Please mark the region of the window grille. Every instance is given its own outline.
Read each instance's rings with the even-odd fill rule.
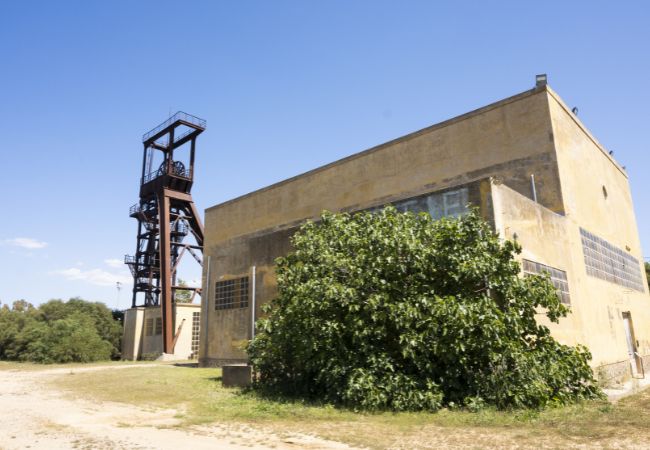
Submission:
[[[191,350],[192,354],[191,358],[193,359],[197,357],[199,348],[200,324],[200,312],[193,312],[192,321],[192,331]]]
[[[569,305],[570,303],[570,297],[567,277],[565,271],[558,269],[536,262],[524,259],[522,264],[523,270],[525,276],[536,274],[548,273],[548,274],[553,285],[557,290],[559,296],[562,303]]]
[[[145,320],[145,336],[152,336],[153,334],[153,318],[150,318]]]
[[[643,292],[645,291],[642,277],[640,261],[627,252],[613,245],[607,241],[581,228],[580,230],[584,257],[586,269],[588,275],[632,289]]]
[[[159,317],[155,319],[155,327],[154,334],[157,335],[161,335],[162,333],[162,318]]]
[[[215,310],[229,309],[244,308],[248,306],[249,277],[244,277],[240,278],[216,282],[215,297]]]

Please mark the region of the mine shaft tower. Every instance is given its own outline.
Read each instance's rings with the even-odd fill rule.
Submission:
[[[175,343],[173,305],[176,289],[191,290],[200,295],[200,289],[196,287],[178,286],[176,274],[178,266],[185,253],[189,253],[198,263],[202,264],[204,234],[203,225],[190,193],[193,182],[196,139],[206,128],[206,121],[182,112],[178,112],[160,125],[143,135],[143,160],[140,187],[140,201],[130,208],[130,216],[138,220],[137,244],[135,256],[125,256],[125,262],[129,267],[134,277],[132,306],[161,306],[163,353],[173,353]],[[183,242],[190,232],[196,242],[196,246]],[[161,161],[158,167],[153,166],[155,160]]]

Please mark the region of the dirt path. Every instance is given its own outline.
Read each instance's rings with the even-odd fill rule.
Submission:
[[[50,376],[69,373],[71,369],[78,372],[105,370],[118,370],[129,367],[144,367],[127,365],[123,366],[99,366],[87,368],[69,368],[32,371],[12,370],[0,371],[0,449],[68,449],[72,448],[101,449],[177,449],[182,448],[232,450],[249,449],[350,449],[348,445],[299,434],[281,436],[266,430],[236,425],[220,425],[193,428],[188,430],[166,428],[179,422],[174,417],[178,412],[174,410],[147,409],[129,405],[109,402],[96,402],[80,399],[71,400],[43,382]]]

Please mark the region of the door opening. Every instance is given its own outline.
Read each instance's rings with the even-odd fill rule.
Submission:
[[[629,311],[622,313],[623,322],[624,326],[629,358],[633,377],[644,378],[644,372],[643,363],[637,349],[637,345],[634,333],[631,314]]]

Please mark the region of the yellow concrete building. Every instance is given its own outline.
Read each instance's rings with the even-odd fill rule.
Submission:
[[[594,355],[593,363],[605,377],[643,376],[643,363],[650,364],[650,300],[627,174],[549,86],[541,79],[533,89],[402,137],[287,180],[206,209],[203,281],[203,301],[199,363],[204,366],[246,362],[244,345],[254,333],[253,321],[261,315],[260,307],[276,295],[274,259],[290,251],[289,237],[304,220],[317,218],[322,211],[358,211],[392,204],[402,210],[429,212],[434,217],[463,214],[473,204],[504,239],[517,239],[523,247],[522,264],[523,272],[549,271],[563,301],[570,305],[572,313],[557,324],[549,324],[555,337],[565,344],[586,344]]]
[[[162,312],[160,306],[152,306],[148,307],[134,307],[125,311],[122,345],[122,359],[127,360],[152,359],[161,356],[163,352],[162,327]],[[181,360],[196,359],[198,355],[200,333],[200,304],[176,303],[173,308],[174,336],[174,350],[172,354],[165,355],[165,359],[176,359]]]

